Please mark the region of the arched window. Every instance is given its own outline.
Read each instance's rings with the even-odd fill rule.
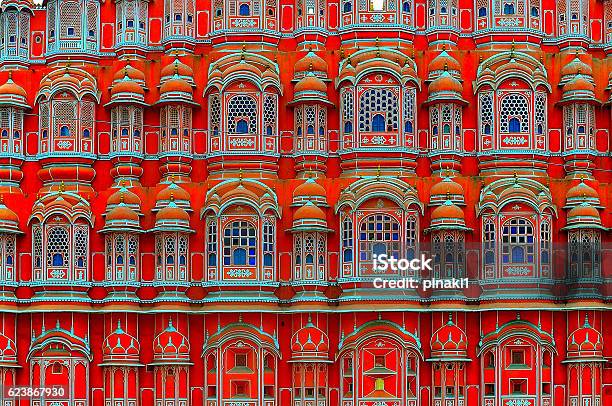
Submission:
[[[353,238],[352,221],[350,217],[346,216],[343,221],[342,226],[342,248],[343,252],[342,254],[344,262],[351,262],[353,259]]]
[[[487,15],[487,11],[486,7],[480,7],[478,10],[478,17],[486,17]]]
[[[385,254],[389,257],[400,258],[400,249],[401,245],[400,240],[400,225],[398,221],[390,216],[385,214],[372,214],[363,219],[359,228],[359,252],[361,261],[372,261],[375,255]]]
[[[69,236],[66,228],[58,226],[49,228],[47,240],[47,266],[64,266],[68,263],[69,245]]]
[[[241,134],[247,134],[248,132],[248,125],[246,121],[247,120],[239,120],[236,125],[236,133]]]
[[[515,10],[514,5],[513,3],[505,3],[504,6],[504,14],[506,15],[510,15],[515,14]]]
[[[343,5],[343,12],[347,13],[352,11],[352,1],[345,1]]]
[[[385,120],[382,114],[377,114],[373,117],[372,124],[372,131],[375,132],[384,132],[385,130]]]
[[[391,90],[384,88],[377,87],[366,90],[361,96],[359,106],[359,131],[366,132],[397,131],[399,124],[399,101],[397,95]],[[376,130],[375,124],[382,129]],[[379,113],[385,111],[385,116]]]
[[[402,11],[406,13],[409,13],[410,11],[410,3],[408,1],[404,1],[402,7]]]
[[[239,15],[242,16],[250,16],[250,6],[247,4],[241,4],[239,8]]]
[[[250,223],[246,221],[234,221],[224,229],[223,249],[223,255],[224,265],[230,266],[235,265],[252,266],[256,266],[257,241],[256,236],[256,228]]]
[[[534,244],[535,240],[533,226],[531,222],[523,218],[515,217],[504,223],[502,231],[502,257],[503,263],[533,263],[534,259]]]
[[[520,132],[520,122],[518,118],[511,118],[509,121],[509,132]]]
[[[538,17],[539,15],[539,11],[538,7],[532,7],[530,13],[532,17]]]
[[[353,131],[353,127],[352,122],[348,121],[346,121],[344,127],[344,132],[347,133],[352,133]]]
[[[68,127],[66,126],[62,126],[60,130],[60,136],[70,137],[70,131]]]

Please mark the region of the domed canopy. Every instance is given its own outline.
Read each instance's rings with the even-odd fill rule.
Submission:
[[[327,76],[328,65],[326,61],[315,53],[310,49],[308,53],[303,57],[297,61],[294,67],[294,76],[296,80],[303,77],[310,72],[317,76],[321,78],[326,78]]]
[[[438,102],[449,102],[461,104],[468,104],[462,97],[463,87],[461,83],[453,76],[446,69],[443,73],[430,83],[428,88],[429,94],[426,104],[432,104]]]
[[[140,218],[138,213],[122,202],[110,210],[105,216],[105,227],[100,232],[133,232],[140,233],[145,231],[140,228]]]
[[[126,205],[134,209],[135,210],[140,211],[141,200],[136,194],[129,189],[123,184],[121,184],[118,190],[113,193],[107,200],[107,211],[117,205],[123,202]]]
[[[103,365],[141,365],[139,362],[140,346],[137,339],[124,331],[121,327],[120,321],[118,320],[116,329],[105,338],[102,347]]]
[[[15,367],[19,367],[19,363],[17,361],[17,348],[15,342],[4,334],[0,333],[0,367],[9,367],[7,368]]]
[[[126,76],[135,81],[139,84],[144,87],[145,85],[145,74],[141,71],[139,69],[135,68],[128,62],[125,66],[117,71],[114,75],[113,79],[116,81],[122,80]]]
[[[153,345],[154,356],[153,357],[153,364],[190,364],[190,347],[188,339],[175,328],[172,323],[172,320],[169,320],[168,325],[154,340]]]
[[[36,7],[35,3],[31,0],[0,0],[0,10],[3,11],[11,7],[13,7],[19,10],[26,9],[31,12]]]
[[[169,231],[190,232],[194,231],[190,229],[190,217],[185,209],[176,205],[172,196],[170,202],[170,203],[157,212],[156,217],[155,226],[152,231]]]
[[[449,315],[449,319],[447,323],[436,331],[433,334],[430,341],[431,353],[432,360],[445,360],[468,361],[467,354],[467,337],[465,333],[460,327],[453,323],[451,314]]]
[[[20,234],[22,233],[19,227],[19,219],[18,215],[4,204],[4,200],[3,196],[0,196],[0,233],[5,233]]]
[[[294,334],[291,340],[291,348],[292,354],[290,362],[329,362],[329,338],[323,331],[314,325],[309,317],[308,323]]]
[[[585,321],[583,326],[573,331],[569,336],[567,342],[567,357],[565,362],[578,361],[584,361],[588,360],[593,361],[606,361],[603,357],[603,340],[601,334],[589,324],[588,316],[585,316]]]
[[[465,205],[464,191],[463,187],[448,176],[446,176],[432,187],[430,191],[430,205],[437,205],[444,204],[448,200],[457,205]]]
[[[427,231],[439,230],[444,229],[462,230],[467,231],[472,229],[466,227],[464,214],[462,209],[457,206],[448,198],[444,204],[435,208],[431,214],[431,223]]]
[[[581,204],[572,208],[567,215],[567,225],[562,229],[567,230],[582,228],[583,229],[607,229],[601,225],[601,219],[597,209],[586,202],[582,202]]]
[[[293,105],[299,103],[305,103],[310,102],[321,103],[331,105],[333,104],[327,99],[327,86],[323,81],[312,72],[310,72],[305,76],[295,85],[294,92],[294,99],[288,104]]]
[[[166,65],[160,72],[160,77],[162,82],[176,76],[184,80],[191,86],[196,86],[193,77],[194,72],[192,68],[180,61],[179,57],[175,57],[174,61],[170,64]]]
[[[0,106],[9,106],[20,107],[25,109],[29,109],[30,107],[27,102],[27,92],[23,88],[13,81],[12,76],[12,72],[9,72],[9,76],[6,82],[2,85],[0,85]]]
[[[566,195],[566,208],[574,207],[584,202],[588,203],[595,207],[600,207],[600,201],[598,192],[593,188],[585,183],[583,178],[579,183],[569,189]]]
[[[316,182],[315,178],[308,178],[305,182],[301,184],[294,190],[293,197],[292,206],[301,206],[307,202],[310,201],[321,207],[326,207],[328,206],[326,197],[327,193],[324,187]]]
[[[429,63],[428,68],[429,73],[428,80],[434,80],[444,72],[447,71],[452,75],[461,75],[461,67],[458,61],[453,57],[447,53],[444,48],[441,53],[438,55]]]
[[[187,211],[191,211],[190,201],[191,199],[191,195],[171,178],[170,182],[167,187],[166,187],[159,192],[156,197],[156,205],[153,211],[157,211],[168,205],[172,198],[177,206],[181,207]]]
[[[330,231],[327,227],[327,223],[326,216],[322,209],[319,208],[310,201],[309,201],[304,205],[296,210],[293,216],[293,226],[291,230],[292,232],[305,231],[323,231],[325,232]]]
[[[582,74],[591,77],[593,73],[591,66],[582,61],[579,57],[577,52],[573,60],[563,66],[560,71],[560,81],[559,85],[563,85],[573,79],[576,74]]]
[[[110,105],[119,103],[134,104],[146,105],[144,98],[145,91],[141,84],[130,76],[130,69],[123,69],[124,76],[121,79],[116,79],[110,89],[111,97],[111,102],[106,105]]]
[[[187,81],[175,74],[173,77],[163,82],[160,88],[160,98],[157,104],[166,103],[180,103],[198,105],[193,100],[193,89]]]
[[[563,94],[562,98],[559,102],[560,105],[576,102],[582,102],[594,104],[601,104],[595,97],[594,86],[586,77],[579,73],[574,78],[563,86]]]

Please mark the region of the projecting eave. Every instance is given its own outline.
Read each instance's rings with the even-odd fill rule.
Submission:
[[[305,104],[308,103],[315,103],[327,105],[333,107],[335,107],[334,103],[333,103],[327,99],[322,97],[313,97],[308,96],[304,97],[297,97],[291,101],[287,103],[287,105],[292,106],[303,103]]]
[[[607,362],[609,361],[602,357],[581,357],[579,358],[568,358],[564,360],[561,361],[562,364],[573,363],[581,363],[602,362]]]
[[[472,232],[473,230],[474,229],[464,226],[460,225],[444,224],[443,224],[435,226],[431,226],[423,230],[424,233],[429,233],[434,231],[449,230]]]
[[[146,365],[138,362],[128,361],[107,361],[105,362],[99,363],[98,366],[105,367],[109,366],[128,367],[141,367]]]
[[[291,359],[286,362],[291,363],[324,363],[329,364],[333,363],[333,361],[326,358],[306,357],[302,358],[297,358]]]
[[[143,101],[136,99],[117,98],[119,99],[109,101],[109,102],[104,105],[104,107],[112,107],[116,105],[139,105],[144,107],[148,107],[150,105],[149,104]]]
[[[184,360],[169,359],[167,360],[162,360],[154,361],[145,365],[150,366],[168,366],[172,365],[179,366],[190,366],[195,364],[193,362]]]
[[[425,359],[425,361],[434,362],[471,362],[472,360],[471,358],[463,357],[432,357],[434,358],[429,358]]]

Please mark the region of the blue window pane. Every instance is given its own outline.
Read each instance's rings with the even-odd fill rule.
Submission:
[[[385,130],[385,122],[384,118],[382,114],[378,114],[373,117],[372,124],[372,128],[374,132],[384,132]]]
[[[352,123],[353,122],[347,121],[344,126],[344,132],[347,133],[351,133],[353,132],[353,128]]]
[[[60,135],[63,136],[70,136],[70,131],[68,127],[66,126],[62,126],[60,130]]]
[[[239,120],[236,125],[236,132],[239,134],[244,134],[248,133],[248,123],[245,121],[247,120]]]
[[[264,255],[264,266],[272,266],[273,264],[273,258],[272,254],[268,253]],[[308,258],[307,256],[307,260],[308,262]]]
[[[524,257],[524,249],[521,247],[513,247],[512,250],[512,262],[515,263],[520,263],[524,262],[525,258]]]
[[[242,248],[238,248],[234,250],[233,255],[233,261],[234,265],[246,265],[246,250]]]
[[[343,258],[345,262],[349,262],[352,261],[353,257],[352,250],[350,249],[348,249],[344,251],[344,253]]]
[[[118,254],[117,259],[116,261],[118,265],[122,265],[123,263],[123,256],[119,255]]]
[[[179,264],[182,265],[186,265],[186,257],[183,255],[182,254],[179,258]]]
[[[63,266],[64,264],[63,256],[61,254],[57,253],[55,254],[53,254],[53,258],[52,262],[53,266]]]
[[[520,132],[520,121],[516,118],[511,118],[509,121],[509,131],[512,132]]]
[[[166,264],[169,265],[173,265],[174,263],[174,256],[172,255],[168,255],[167,257]]]
[[[239,15],[242,16],[249,16],[250,14],[250,8],[248,4],[241,4],[239,10]]]

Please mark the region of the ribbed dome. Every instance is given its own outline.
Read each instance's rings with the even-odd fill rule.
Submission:
[[[292,205],[296,206],[305,204],[306,202],[310,201],[317,205],[323,206],[327,206],[327,199],[326,197],[327,193],[324,187],[316,182],[314,178],[308,178],[305,182],[296,187],[293,194],[293,198]]]
[[[584,202],[570,209],[567,215],[567,224],[563,229],[574,229],[578,228],[589,229],[597,229],[601,228],[601,218],[597,209],[586,202]]]
[[[5,365],[17,365],[17,348],[15,342],[4,334],[0,333],[0,364]]]
[[[0,97],[6,95],[16,96],[26,98],[28,93],[20,86],[14,82],[10,75],[8,79],[4,84],[0,86]]]
[[[139,222],[139,217],[137,213],[132,209],[123,203],[121,203],[114,207],[106,216],[106,222],[108,223],[113,221]]]
[[[297,75],[301,73],[304,74],[310,71],[321,72],[327,73],[328,65],[326,61],[311,50],[306,54],[306,55],[296,62],[294,69],[294,73]]]
[[[459,220],[464,221],[465,216],[462,209],[454,204],[448,199],[443,205],[439,206],[432,211],[431,217],[432,223],[434,220],[451,219],[455,219]]]
[[[21,233],[19,226],[19,216],[12,210],[5,205],[3,197],[0,196],[0,232],[17,233]]]
[[[311,73],[301,79],[296,85],[294,89],[296,94],[302,92],[314,92],[327,93],[327,87],[323,81]]]
[[[589,81],[581,74],[577,74],[573,79],[563,86],[563,93],[574,92],[594,92],[594,85]]]
[[[193,95],[193,89],[186,81],[175,75],[173,78],[167,81],[161,85],[160,90],[160,97],[167,93],[178,92],[184,93],[188,93],[189,95]]]
[[[566,199],[579,198],[594,198],[599,199],[598,193],[595,189],[584,183],[584,180],[581,180],[581,182],[569,189],[566,195]]]
[[[122,79],[116,82],[111,88],[111,97],[122,93],[138,95],[140,96],[144,96],[144,89],[136,82],[132,80],[127,76]]]
[[[446,69],[452,71],[461,71],[461,67],[459,63],[455,58],[451,56],[444,50],[438,55],[429,63],[428,68],[429,72],[442,71]]]
[[[587,75],[592,75],[593,72],[591,66],[585,63],[577,56],[570,62],[562,67],[560,71],[560,76],[572,76],[581,73]]]
[[[114,206],[119,204],[122,202],[129,206],[140,206],[141,202],[139,197],[134,193],[128,189],[123,186],[121,186],[119,190],[115,191],[107,200],[107,206]]]
[[[430,83],[428,88],[430,95],[441,92],[454,93],[462,94],[463,90],[463,87],[461,83],[446,70],[442,74]]]
[[[259,196],[256,193],[249,189],[244,187],[244,185],[240,182],[238,186],[224,194],[224,200],[231,201],[234,196],[239,197],[245,197],[252,200],[257,201],[259,200]]]
[[[162,69],[160,74],[162,78],[176,75],[180,76],[193,77],[193,69],[179,60],[178,56],[172,63],[167,65]]]
[[[454,181],[450,178],[444,178],[442,181],[437,183],[432,187],[430,192],[432,196],[436,195],[437,196],[446,196],[447,194],[452,195],[464,195],[464,191],[462,186]]]
[[[156,217],[156,223],[163,221],[172,221],[189,222],[190,218],[189,214],[183,208],[178,206],[174,202],[172,198],[170,204],[157,212]]]
[[[316,359],[327,360],[329,356],[329,340],[327,335],[320,329],[313,324],[309,318],[308,323],[294,334],[291,341],[292,360],[311,360]]]
[[[128,64],[119,70],[114,74],[114,80],[116,81],[124,79],[127,75],[131,79],[144,82],[145,80],[145,74],[141,71],[135,68],[128,63]]]
[[[322,209],[316,206],[311,202],[307,202],[306,204],[295,211],[293,218],[294,221],[307,219],[318,220],[326,221],[326,216]]]

